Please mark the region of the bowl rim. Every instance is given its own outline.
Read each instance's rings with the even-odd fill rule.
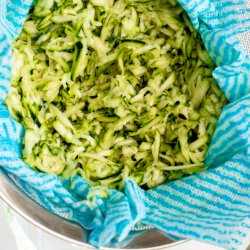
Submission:
[[[60,239],[65,241],[87,249],[96,249],[87,243],[86,243],[88,232],[79,225],[51,212],[39,204],[29,197],[27,193],[25,194],[15,180],[14,175],[5,173],[0,165],[0,198],[18,214],[27,221],[42,230]],[[189,240],[173,241],[156,229],[150,229],[150,238],[156,242],[151,242],[154,246],[144,247],[142,242],[146,242],[148,237],[141,237],[141,239],[135,238],[124,249],[131,250],[159,250],[173,247],[180,244],[183,244]],[[101,247],[102,250],[108,250],[121,249],[119,248]],[[141,232],[140,237],[149,233],[148,229],[143,232]],[[160,243],[158,243],[160,239]]]

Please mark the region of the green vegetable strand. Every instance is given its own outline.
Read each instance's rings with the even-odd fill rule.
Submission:
[[[200,37],[193,27],[187,15],[176,0],[38,0],[31,10],[21,33],[13,45],[12,85],[6,103],[12,116],[23,124],[26,130],[23,142],[23,160],[39,171],[70,177],[80,175],[95,185],[103,185],[113,188],[123,189],[124,181],[128,177],[133,179],[144,188],[150,188],[204,170],[204,160],[220,111],[227,101],[212,77],[212,72],[215,66],[205,49]]]

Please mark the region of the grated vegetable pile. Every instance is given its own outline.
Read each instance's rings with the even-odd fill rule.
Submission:
[[[39,171],[60,175],[67,178],[79,174],[94,185],[102,185],[122,190],[125,177],[133,178],[140,186],[147,189],[206,169],[203,162],[221,110],[227,101],[211,75],[215,66],[205,50],[200,37],[191,25],[186,12],[173,0],[39,0],[31,10],[20,35],[13,45],[13,62],[11,87],[6,103],[12,116],[23,124],[26,130],[23,140],[23,158],[26,163]]]

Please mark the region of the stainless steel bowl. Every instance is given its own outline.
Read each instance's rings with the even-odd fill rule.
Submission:
[[[69,221],[50,212],[35,202],[29,197],[17,186],[13,180],[9,175],[2,171],[0,166],[0,197],[14,210],[25,219],[39,228],[45,231],[50,234],[60,238],[70,243],[72,243],[82,247],[86,249],[94,249],[92,246],[86,243],[87,241],[88,231],[85,230],[77,224]],[[182,241],[174,242],[168,238],[160,232],[154,229],[149,229],[138,232],[134,239],[127,244],[123,249],[163,249],[170,248],[176,245],[184,243],[186,241]],[[111,248],[101,248],[104,249],[112,249],[116,248],[111,246]],[[121,249],[120,247],[117,249]]]

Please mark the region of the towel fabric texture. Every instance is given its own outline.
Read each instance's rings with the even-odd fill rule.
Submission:
[[[33,0],[0,0],[0,168],[7,173],[24,192],[37,202],[54,213],[81,224],[85,228],[90,230],[89,243],[95,246],[108,246],[122,242],[126,239],[131,238],[131,229],[139,223],[152,226],[161,230],[167,234],[183,238],[190,238],[204,241],[230,249],[239,249],[246,245],[250,238],[250,57],[248,53],[250,49],[250,0],[178,0],[187,12],[194,26],[198,30],[209,53],[217,66],[212,74],[230,102],[222,111],[217,127],[207,154],[205,163],[209,167],[208,171],[181,179],[158,187],[145,192],[131,180],[126,181],[124,193],[102,187],[92,187],[88,182],[77,176],[70,180],[64,180],[54,175],[36,172],[21,160],[22,137],[24,133],[23,127],[12,119],[4,103],[10,84],[11,60],[11,43],[19,34]]]

